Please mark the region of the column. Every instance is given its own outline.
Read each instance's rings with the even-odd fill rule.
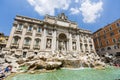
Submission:
[[[72,51],[72,36],[70,32],[69,35],[69,50]]]
[[[86,52],[85,45],[84,43],[82,47],[83,48],[83,52]]]
[[[80,51],[80,41],[78,33],[77,36],[77,42],[76,43],[77,51]]]
[[[84,53],[85,51],[85,45],[83,37],[81,37],[82,41],[82,47]]]
[[[91,42],[92,46],[93,51],[95,51],[96,52],[93,39],[91,37],[92,44]]]
[[[91,50],[89,40],[89,36],[87,39],[86,37],[87,44],[86,42],[88,51],[89,53]]]
[[[45,27],[42,33],[42,37],[41,44],[41,50],[45,50],[46,48],[46,29]],[[43,26],[46,27],[46,26],[47,25]]]
[[[27,29],[26,29],[28,25],[26,22],[23,27],[21,38],[19,45],[19,49],[23,49],[22,48],[24,41],[25,36]]]
[[[32,40],[30,46],[31,51],[32,50],[34,46],[34,39],[35,41],[36,31],[37,26],[36,24],[33,28],[32,36]]]
[[[17,26],[17,23],[14,23],[12,29],[7,43],[6,48],[10,48],[10,47],[13,37],[15,31]]]
[[[52,43],[52,50],[55,51],[57,46],[56,45],[56,30],[54,30],[52,36],[53,36]]]
[[[58,50],[58,39],[56,39],[56,50]]]
[[[67,52],[69,49],[69,40],[67,40]]]

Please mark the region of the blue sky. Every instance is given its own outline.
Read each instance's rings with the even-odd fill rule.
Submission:
[[[56,16],[58,14],[62,12],[63,12],[67,15],[69,19],[78,23],[79,27],[85,29],[89,30],[93,32],[100,28],[105,26],[110,23],[120,18],[120,0],[85,0],[0,0],[0,32],[2,32],[6,34],[4,35],[9,35],[12,27],[12,24],[16,15],[21,15],[30,17],[39,19],[43,19],[45,14],[48,14]]]

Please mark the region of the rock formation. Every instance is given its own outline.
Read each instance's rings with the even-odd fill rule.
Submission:
[[[26,66],[28,67],[28,71],[32,71],[36,70],[43,69],[49,70],[58,69],[62,67],[74,68],[87,67],[93,67],[101,65],[103,66],[105,65],[104,63],[100,61],[100,59],[98,55],[94,53],[83,53],[67,52],[41,52],[43,53],[35,54],[30,54],[25,58],[21,57],[23,56],[19,54],[9,54],[1,53],[0,56],[0,64],[4,65],[2,66],[12,65],[13,67],[13,72],[18,72],[20,71],[20,67],[22,66]]]

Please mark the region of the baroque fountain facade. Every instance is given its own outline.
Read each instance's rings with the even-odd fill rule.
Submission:
[[[67,15],[66,17],[64,13],[62,13],[57,16],[52,16],[46,15],[44,19],[45,20],[40,20],[23,16],[16,15],[11,32],[9,38],[6,48],[4,49],[3,50],[1,56],[2,54],[4,55],[4,59],[3,63],[6,62],[10,64],[16,64],[15,67],[17,66],[26,65],[26,64],[33,68],[33,65],[41,66],[46,68],[46,65],[48,69],[48,65],[53,67],[57,67],[54,65],[65,67],[76,67],[74,68],[83,67],[93,67],[97,65],[101,65],[103,64],[100,60],[99,56],[96,54],[92,37],[92,33],[90,31],[81,29],[78,27],[77,23],[72,21],[68,20]]]

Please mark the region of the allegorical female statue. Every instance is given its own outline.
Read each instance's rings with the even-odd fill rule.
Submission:
[[[64,41],[60,41],[62,42],[59,42],[59,48],[61,51],[65,50],[65,45]]]
[[[49,38],[47,41],[46,48],[51,48],[51,40]]]

